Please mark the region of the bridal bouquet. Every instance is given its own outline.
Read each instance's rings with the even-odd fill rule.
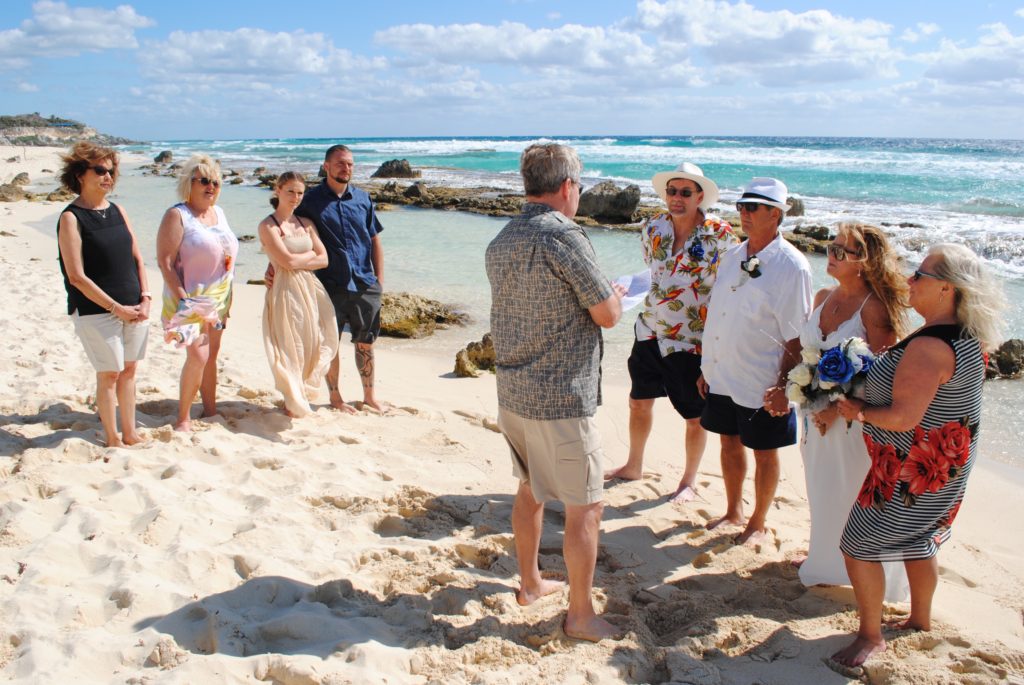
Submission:
[[[789,371],[786,392],[788,399],[796,403],[804,410],[814,412],[825,408],[829,403],[859,390],[875,358],[865,341],[854,336],[831,348],[823,350],[813,345],[805,345],[801,351],[802,362]]]

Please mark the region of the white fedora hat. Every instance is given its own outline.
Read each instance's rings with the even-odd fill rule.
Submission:
[[[793,208],[788,202],[788,190],[786,185],[780,180],[768,177],[755,177],[744,189],[742,194],[736,203],[758,203],[775,207],[785,212]]]
[[[674,179],[685,179],[690,180],[699,185],[703,193],[703,198],[700,204],[700,208],[706,210],[717,202],[719,198],[719,189],[715,183],[703,175],[701,168],[694,164],[685,161],[672,171],[660,172],[652,176],[652,184],[655,191],[663,201],[667,202],[666,189],[668,182]]]

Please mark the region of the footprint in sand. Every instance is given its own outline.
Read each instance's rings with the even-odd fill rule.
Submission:
[[[946,567],[940,566],[939,571],[939,576],[944,579],[957,583],[972,589],[978,586],[976,582]]]
[[[476,412],[464,410],[453,410],[453,413],[467,419],[469,423],[482,426],[484,428],[493,432],[499,433],[501,432],[495,419]]]

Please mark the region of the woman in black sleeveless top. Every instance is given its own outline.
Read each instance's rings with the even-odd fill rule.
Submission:
[[[87,354],[97,373],[97,406],[107,445],[113,447],[132,445],[143,441],[135,426],[135,376],[137,363],[145,354],[151,296],[148,291],[146,271],[128,218],[120,208],[105,198],[113,188],[118,174],[118,156],[114,150],[83,142],[77,144],[63,157],[62,184],[79,196],[61,212],[57,228],[60,264],[68,299],[68,309]],[[120,405],[121,432],[118,436],[115,413]]]
[[[983,355],[997,347],[1002,338],[1005,297],[973,251],[959,244],[933,245],[920,267],[909,278],[909,303],[925,320],[920,328],[877,359],[868,373],[864,399],[839,400],[840,415],[864,423],[864,438],[872,463],[839,541],[857,601],[861,624],[854,641],[831,657],[843,666],[855,667],[886,648],[882,627],[884,579],[880,561],[902,561],[910,584],[911,615],[895,628],[930,631],[932,598],[938,583],[937,552],[950,536],[975,459],[985,372]]]

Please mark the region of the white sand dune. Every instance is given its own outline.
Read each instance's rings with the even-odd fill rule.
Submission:
[[[645,480],[609,487],[595,586],[597,603],[628,634],[622,642],[578,643],[561,634],[564,593],[520,609],[512,594],[517,582],[509,519],[514,486],[504,440],[494,430],[496,403],[493,376],[457,380],[450,373],[454,349],[439,357],[408,341],[381,341],[378,351],[379,394],[398,407],[387,415],[341,415],[320,404],[311,416],[293,421],[282,413],[260,340],[261,287],[239,286],[221,357],[220,417],[195,421],[192,435],[171,432],[182,353],[162,344],[156,321],[139,377],[139,420],[150,441],[129,450],[102,447],[92,403],[95,377],[66,316],[53,231],[61,204],[0,203],[0,280],[6,292],[0,318],[0,678],[17,683],[523,683],[673,682],[678,683],[944,683],[1024,682],[1024,540],[1020,483],[982,468],[976,469],[951,542],[942,552],[935,630],[928,634],[894,634],[889,650],[857,674],[837,674],[824,661],[857,625],[850,588],[803,588],[789,562],[807,543],[807,514],[799,452],[785,450],[782,484],[769,521],[773,540],[757,549],[730,545],[728,532],[705,530],[704,523],[725,506],[715,443],[710,444],[701,475],[701,500],[677,507],[664,501],[679,475],[681,422],[659,402]],[[626,452],[626,386],[607,382],[599,420],[610,461],[621,462]],[[551,575],[565,575],[561,552],[561,508],[549,507],[540,563]],[[0,167],[0,180],[25,167],[34,178],[56,164],[53,150],[30,149],[30,160]],[[342,387],[353,400],[356,374],[345,344]],[[0,148],[0,161],[22,149]]]

